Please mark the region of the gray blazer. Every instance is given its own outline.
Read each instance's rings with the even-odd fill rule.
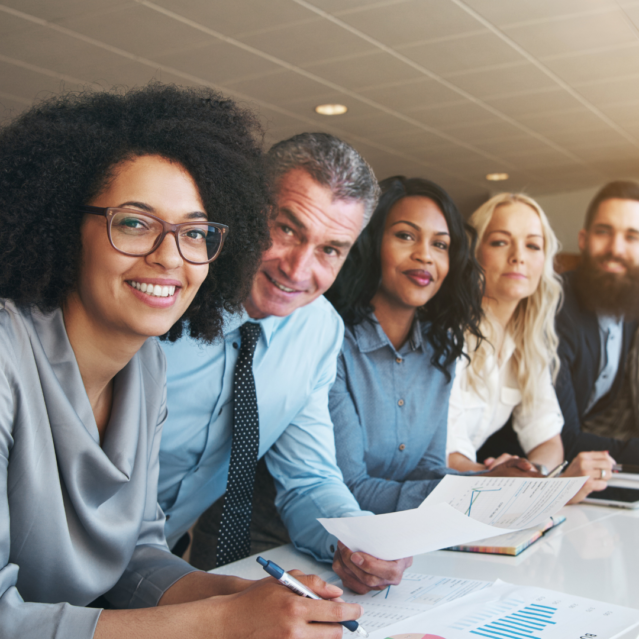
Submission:
[[[91,638],[101,610],[82,607],[103,593],[116,608],[153,607],[172,584],[195,569],[169,552],[164,537],[164,516],[157,503],[158,455],[161,431],[166,415],[165,359],[155,339],[149,340],[115,379],[112,413],[102,448],[91,408],[59,309],[49,314],[18,310],[11,301],[0,299],[0,635],[5,639],[43,639],[56,637]]]

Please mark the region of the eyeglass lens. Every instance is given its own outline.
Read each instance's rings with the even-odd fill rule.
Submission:
[[[147,255],[152,251],[158,238],[163,231],[163,226],[154,218],[128,211],[116,211],[111,220],[111,238],[114,246],[120,251],[133,255]],[[214,226],[205,222],[195,222],[180,227],[176,235],[180,251],[185,259],[198,263],[206,263],[216,255],[222,242],[222,232]]]

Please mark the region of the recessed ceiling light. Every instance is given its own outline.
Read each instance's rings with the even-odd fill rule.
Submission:
[[[491,173],[486,175],[486,179],[490,181],[500,181],[507,180],[510,176],[506,173]]]
[[[318,114],[330,116],[333,115],[340,115],[346,113],[348,109],[345,105],[337,104],[323,104],[315,107],[315,110]]]

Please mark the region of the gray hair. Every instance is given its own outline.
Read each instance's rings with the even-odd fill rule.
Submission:
[[[276,187],[282,177],[291,170],[303,169],[317,182],[331,190],[334,200],[358,200],[364,203],[364,227],[368,223],[376,206],[380,191],[374,172],[368,164],[352,146],[332,135],[320,132],[299,134],[274,144],[266,155],[267,168],[272,186]]]

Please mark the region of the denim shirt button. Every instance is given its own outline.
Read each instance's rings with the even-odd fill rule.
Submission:
[[[398,404],[400,407],[404,405],[404,400],[402,399],[401,398],[398,402]]]
[[[398,448],[399,448],[400,451],[404,451],[406,447],[404,443],[400,444]]]

